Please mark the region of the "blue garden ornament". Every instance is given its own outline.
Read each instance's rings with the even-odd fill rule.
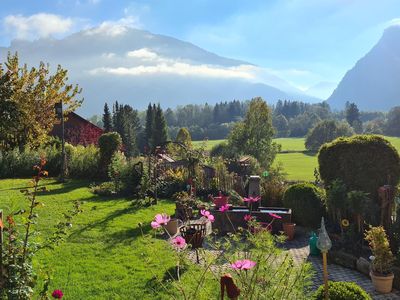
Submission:
[[[322,253],[327,252],[331,249],[332,245],[332,243],[326,230],[325,226],[324,217],[322,217],[321,222],[321,226],[320,231],[318,237],[317,245],[318,249],[320,249]]]

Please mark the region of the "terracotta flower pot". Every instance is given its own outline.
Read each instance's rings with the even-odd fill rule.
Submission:
[[[295,228],[296,224],[294,223],[283,223],[283,229],[286,236],[287,236],[288,240],[293,240],[293,239],[295,235]]]
[[[225,196],[221,196],[223,195],[217,197],[213,197],[213,201],[217,209],[218,208],[222,206],[226,206],[224,205],[228,204],[229,197]]]
[[[372,272],[370,272],[370,276],[375,290],[381,293],[389,293],[391,292],[393,283],[394,275],[393,273],[388,275],[384,276],[377,275]]]

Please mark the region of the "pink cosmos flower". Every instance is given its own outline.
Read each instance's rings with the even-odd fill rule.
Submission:
[[[184,238],[180,236],[178,236],[174,238],[171,242],[172,245],[177,248],[181,249],[185,248],[186,244],[186,242]]]
[[[161,226],[168,225],[166,224],[170,221],[170,217],[168,215],[164,214],[157,214],[154,219],[151,223],[152,228],[155,229],[160,228]]]
[[[247,222],[251,221],[253,217],[251,215],[247,214],[244,216],[244,220]]]
[[[269,213],[269,215],[273,218],[277,219],[281,219],[282,217],[278,215],[273,213]]]
[[[207,218],[210,222],[214,222],[215,218],[214,217],[209,211],[205,210],[201,210],[200,213],[203,216]]]
[[[232,264],[231,265],[232,268],[236,270],[248,270],[253,268],[256,264],[257,263],[248,259],[243,259],[245,260],[238,260]]]
[[[220,213],[221,212],[225,212],[229,210],[229,205],[227,204],[222,206],[219,208]]]
[[[260,201],[261,197],[260,196],[254,197],[251,196],[247,198],[245,197],[244,196],[243,201],[246,202],[252,203]]]
[[[52,297],[56,299],[62,299],[63,295],[62,291],[57,289],[58,290],[54,290],[52,294]]]

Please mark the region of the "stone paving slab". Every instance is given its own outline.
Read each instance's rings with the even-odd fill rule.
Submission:
[[[357,284],[370,294],[373,299],[384,300],[400,299],[400,292],[395,290],[392,291],[392,293],[383,295],[376,292],[374,289],[370,278],[357,271],[334,264],[329,264],[328,260],[328,268],[329,280],[336,281],[344,281],[353,282]],[[287,242],[282,246],[290,251],[295,261],[299,262],[306,261],[312,263],[314,270],[315,268],[316,273],[313,279],[313,288],[316,289],[323,283],[323,273],[322,258],[309,255],[308,236],[298,236],[295,240]]]

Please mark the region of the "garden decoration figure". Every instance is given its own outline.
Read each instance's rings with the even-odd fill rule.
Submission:
[[[321,222],[321,226],[318,238],[317,245],[318,249],[320,249],[322,253],[323,257],[323,263],[324,279],[325,299],[329,299],[328,290],[328,282],[327,261],[327,252],[331,249],[332,245],[331,241],[325,227],[324,217],[322,217]]]
[[[240,294],[240,290],[235,284],[231,275],[229,274],[223,274],[225,275],[221,276],[220,282],[221,296],[221,300],[225,299],[224,298],[224,293],[226,288],[228,298],[234,300],[238,299],[238,297]]]
[[[396,192],[396,188],[390,185],[384,185],[378,189],[378,192],[380,204],[380,224],[386,229],[384,230],[389,230],[391,223],[392,223],[391,214],[393,210],[394,200]]]

